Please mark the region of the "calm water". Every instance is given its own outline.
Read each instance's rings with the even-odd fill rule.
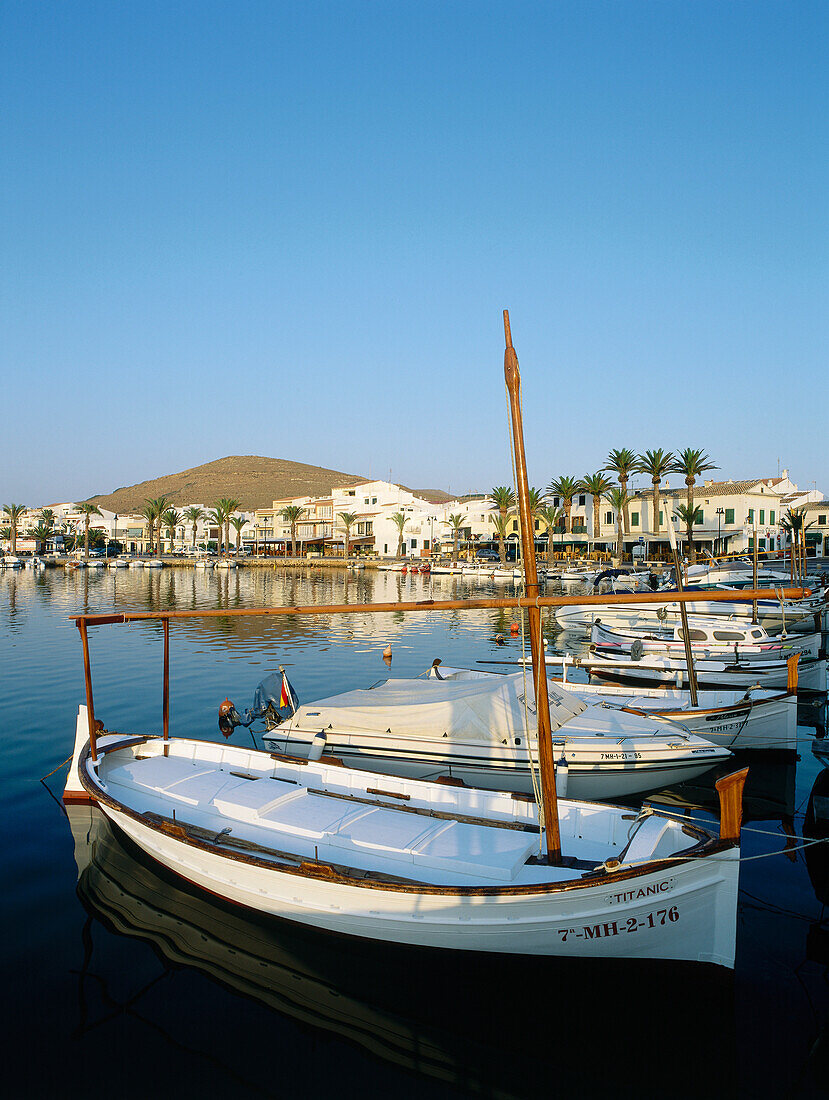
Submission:
[[[807,813],[814,788],[829,795],[829,777],[810,750],[819,716],[803,710],[798,757],[751,760],[742,855],[788,851],[742,864],[736,973],[686,966],[457,958],[365,945],[300,930],[216,903],[162,872],[88,810],[74,810],[70,821],[40,780],[69,755],[83,684],[80,644],[68,615],[81,611],[259,606],[279,603],[348,602],[482,593],[451,579],[308,571],[245,570],[226,576],[167,569],[0,574],[0,669],[5,735],[0,746],[4,880],[4,1095],[111,1097],[457,1095],[520,1097],[568,1089],[580,1096],[820,1097],[829,1078],[829,877],[825,845],[794,851],[815,830]],[[509,633],[510,613],[473,612],[189,621],[171,629],[171,733],[215,737],[217,706],[225,696],[247,707],[259,679],[282,664],[305,701],[395,675],[418,675],[437,657],[454,664],[515,658],[521,642],[498,648],[494,634]],[[96,712],[109,728],[141,733],[161,730],[161,632],[153,623],[95,629],[91,641]],[[710,781],[660,796],[707,818],[715,802]],[[394,654],[390,673],[380,657],[389,642]],[[59,796],[63,771],[46,781]]]

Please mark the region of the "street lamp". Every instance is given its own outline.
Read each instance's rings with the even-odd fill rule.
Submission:
[[[716,509],[716,514],[718,518],[718,537],[717,541],[718,545],[718,549],[721,553],[722,550],[720,532],[721,530],[721,526],[722,518],[724,514],[724,509],[720,507]]]

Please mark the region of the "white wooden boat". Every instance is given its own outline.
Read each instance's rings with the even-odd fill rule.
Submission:
[[[688,682],[687,666],[684,658],[646,654],[638,661],[630,655],[607,650],[599,654],[591,647],[590,657],[578,658],[576,663],[592,676],[627,683],[674,684],[679,687]],[[787,660],[754,661],[746,662],[709,657],[693,661],[698,684],[713,687],[747,688],[755,685],[767,688],[786,688],[789,682],[790,670]],[[797,672],[797,689],[826,693],[826,660],[800,661]]]
[[[567,662],[562,679],[550,678],[550,684],[563,688],[584,702],[595,703],[607,708],[625,708],[652,718],[679,723],[685,730],[717,745],[736,751],[762,749],[793,749],[797,743],[797,693],[752,687],[745,691],[734,689],[705,690],[698,692],[698,705],[693,707],[689,690],[660,687],[626,687],[603,683],[578,683],[567,678]],[[450,667],[441,663],[437,671],[433,665],[429,675],[447,680],[489,677],[498,673]]]
[[[159,569],[164,567],[164,562],[158,558],[153,558],[149,559],[144,559],[143,564],[144,568]]]
[[[107,566],[112,569],[128,568],[129,563],[126,559],[118,557],[110,559]]]
[[[234,559],[224,558],[217,561],[215,567],[218,569],[232,570],[238,568],[237,562]]]
[[[329,752],[354,767],[427,780],[446,773],[476,787],[532,793],[532,768],[538,768],[532,679],[521,673],[443,682],[434,678],[388,679],[368,689],[347,692],[298,707],[292,716],[262,737],[271,748],[306,758]],[[730,752],[675,725],[670,727],[644,716],[583,701],[566,688],[551,685],[548,690],[558,793],[569,797],[591,799],[623,798],[691,779],[729,758]]]
[[[718,620],[712,620],[712,625],[689,625],[689,637],[693,658],[703,659],[714,657],[750,662],[754,660],[784,660],[796,653],[804,660],[818,660],[822,650],[822,638],[819,632],[771,636],[759,625]],[[685,645],[681,625],[661,631],[612,629],[597,619],[591,630],[591,641],[596,653],[625,653],[685,657]]]
[[[683,959],[734,967],[739,849],[737,836],[718,837],[695,825],[647,809],[637,813],[605,805],[562,801],[559,808],[565,866],[540,861],[537,807],[522,796],[355,771],[332,761],[308,762],[213,742],[98,734],[93,755],[86,707],[79,707],[74,753],[64,799],[94,803],[141,849],[171,871],[228,901],[324,930],[369,939],[458,950],[540,955]]]
[[[0,565],[2,568],[11,570],[23,568],[24,564],[23,559],[15,555],[7,554],[0,558]]]
[[[144,560],[140,558],[135,559],[131,559],[128,564],[130,569],[140,569],[144,567]]]

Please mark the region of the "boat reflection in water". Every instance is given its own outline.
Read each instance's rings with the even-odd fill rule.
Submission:
[[[90,917],[84,934],[85,960],[81,973],[82,1039],[94,1034],[98,1048],[108,1048],[106,1032],[87,1006],[104,991],[110,1009],[115,1002],[108,990],[124,984],[123,948],[119,965],[111,964],[112,944],[95,932],[97,920],[108,931],[150,943],[174,984],[194,969],[234,994],[223,1004],[219,988],[184,1007],[185,996],[168,982],[161,1012],[154,998],[152,1030],[164,1033],[181,1059],[181,1014],[210,1012],[209,1022],[201,1021],[205,1050],[190,1067],[182,1095],[197,1094],[243,1066],[244,1094],[285,1094],[293,1086],[309,1096],[329,1085],[342,1097],[393,1088],[397,1096],[422,1094],[428,1079],[430,1096],[470,1094],[507,1098],[575,1088],[580,1096],[641,1097],[643,1090],[680,1096],[730,1092],[733,1081],[733,989],[731,973],[719,967],[622,960],[563,960],[437,952],[366,943],[317,932],[231,906],[188,885],[146,857],[92,806],[68,806],[78,869],[78,895]],[[131,1069],[133,1091],[118,1095],[144,1095],[142,1078],[164,1080],[152,1044]],[[124,993],[121,1005],[134,1014],[144,990]],[[287,1031],[291,1042],[288,1062],[274,1055]],[[262,1030],[272,1038],[263,1060]],[[127,959],[128,972],[145,972]],[[157,970],[147,982],[148,989],[159,981]],[[240,1020],[244,1021],[244,1042],[239,1041]],[[221,1038],[210,1042],[213,1027]]]

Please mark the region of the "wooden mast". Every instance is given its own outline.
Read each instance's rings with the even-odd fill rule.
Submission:
[[[527,607],[538,727],[538,744],[542,799],[540,810],[543,815],[548,862],[560,865],[562,858],[547,684],[546,667],[541,635],[541,612],[538,604],[531,604]],[[508,310],[503,311],[506,346],[504,361],[505,382],[509,394],[515,456],[516,476],[526,594],[529,599],[538,600],[539,593],[532,519],[529,502],[529,490],[524,447],[520,392],[520,376],[517,356],[512,344]]]

